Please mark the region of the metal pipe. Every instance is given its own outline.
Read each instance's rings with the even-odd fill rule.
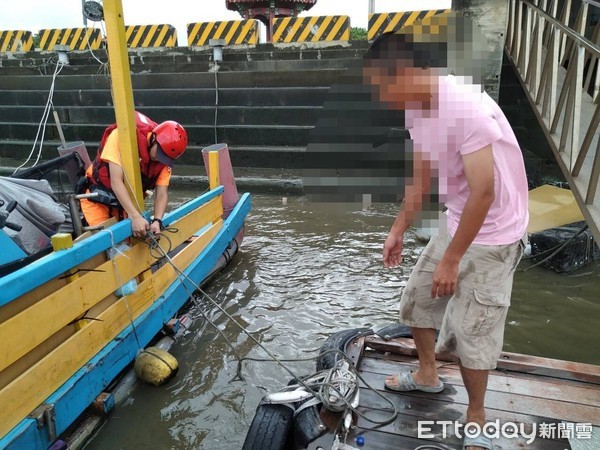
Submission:
[[[83,24],[87,29],[87,19],[85,15],[86,14],[83,14],[85,4],[86,0],[81,0],[82,6],[82,10]]]
[[[78,238],[83,232],[83,225],[80,216],[80,211],[79,207],[78,200],[75,195],[70,195],[68,199],[69,203],[69,207],[71,215],[71,220],[75,234]]]
[[[592,0],[582,0],[583,2],[593,6],[600,7],[600,2]]]

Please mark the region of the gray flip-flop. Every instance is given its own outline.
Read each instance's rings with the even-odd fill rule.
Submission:
[[[479,434],[479,435],[475,437],[471,437],[465,436],[462,449],[464,450],[470,446],[478,447],[489,450],[493,450],[494,447],[491,439],[483,434]]]
[[[407,371],[397,374],[398,385],[394,385],[388,384],[387,381],[384,383],[386,388],[392,390],[402,392],[416,391],[420,391],[430,393],[438,393],[444,390],[444,383],[440,380],[438,386],[432,386],[417,384],[414,380],[412,373],[413,372]]]

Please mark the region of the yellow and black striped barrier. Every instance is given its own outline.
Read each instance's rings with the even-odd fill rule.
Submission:
[[[449,13],[451,10],[425,10],[423,11],[395,12],[396,13],[378,13],[369,15],[368,40],[371,41],[375,40],[381,33],[396,31],[405,26],[411,25],[418,21],[437,15],[442,14]]]
[[[31,31],[17,30],[9,30],[7,31],[0,31],[0,52],[16,52],[20,51],[25,52],[31,51],[33,46],[33,39]]]
[[[292,18],[277,18],[273,19],[273,24],[272,43],[278,43],[312,42],[325,41],[348,41],[350,38],[350,20],[348,16],[308,16],[310,17]]]
[[[52,51],[56,45],[62,45],[69,46],[71,50],[86,50],[90,48],[93,50],[99,49],[102,41],[99,28],[66,28],[62,29],[43,29],[39,31],[40,49],[44,51]]]
[[[173,26],[166,24],[160,24],[156,25],[130,25],[126,26],[126,32],[127,46],[131,48],[148,48],[169,47],[173,47],[177,46],[177,34],[176,30]]]
[[[225,40],[226,45],[256,45],[259,39],[258,26],[258,21],[252,19],[248,20],[207,22],[197,23],[189,23],[187,26],[188,42],[188,46],[203,46],[208,45],[210,39],[221,39]]]

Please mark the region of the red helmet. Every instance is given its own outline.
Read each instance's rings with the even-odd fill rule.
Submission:
[[[170,158],[174,160],[180,157],[185,151],[187,146],[188,140],[187,134],[183,127],[178,123],[170,120],[161,123],[154,128],[153,132],[160,147],[168,158]]]

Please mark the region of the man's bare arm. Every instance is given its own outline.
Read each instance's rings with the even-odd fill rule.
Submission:
[[[162,219],[165,213],[167,207],[168,201],[168,186],[156,186],[155,191],[156,195],[154,203],[154,216],[158,218]]]
[[[464,171],[469,187],[470,193],[458,225],[457,231],[444,256],[454,261],[460,260],[479,232],[495,198],[494,185],[494,165],[492,147],[489,145],[481,150],[463,156]]]
[[[163,218],[167,207],[168,201],[168,186],[156,186],[155,190],[154,213],[154,217],[159,219]],[[151,231],[155,234],[159,234],[161,231],[159,223],[155,221],[153,221],[150,226]]]
[[[135,206],[124,181],[124,171],[119,165],[109,162],[109,167],[111,182],[111,187],[121,205],[132,222],[132,228],[133,234],[137,237],[144,237],[146,234],[149,227],[148,223]]]
[[[423,159],[421,153],[415,151],[414,155],[413,176],[409,178],[406,186],[404,199],[399,212],[391,229],[404,233],[408,227],[414,223],[417,218],[419,218],[423,209],[424,197],[431,193],[431,166],[430,161]]]
[[[431,166],[430,161],[424,159],[419,151],[414,153],[413,175],[408,180],[405,189],[405,196],[399,212],[391,228],[383,248],[383,258],[385,267],[395,267],[401,263],[401,258],[403,234],[407,229],[420,215],[423,209],[424,198],[430,195],[431,191]]]
[[[463,156],[464,170],[470,192],[459,222],[457,230],[445,253],[433,274],[432,297],[454,294],[458,276],[458,266],[463,256],[479,232],[481,228],[495,197],[494,186],[494,165],[492,147],[489,145],[479,150]]]

